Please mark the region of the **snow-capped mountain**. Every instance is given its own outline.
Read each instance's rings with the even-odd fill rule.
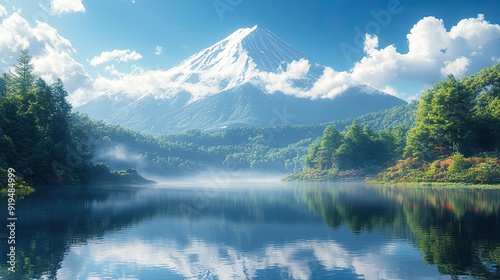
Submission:
[[[132,98],[127,94],[105,94],[75,109],[93,117],[137,131],[155,134],[176,132],[191,128],[207,130],[231,126],[319,123],[355,116],[391,107],[404,103],[402,100],[351,80],[331,69],[313,61],[266,29],[256,26],[237,30],[226,38],[190,57],[168,70],[156,73],[156,82],[162,85],[153,91],[146,92],[139,98]]]

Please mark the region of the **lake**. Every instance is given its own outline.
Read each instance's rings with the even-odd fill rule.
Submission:
[[[57,187],[39,190],[17,203],[16,240],[16,273],[7,271],[7,230],[1,230],[1,276],[5,279],[366,279],[459,279],[464,275],[469,275],[468,279],[500,279],[500,190],[490,190],[379,187],[361,183],[284,183],[277,181],[243,181],[211,178],[194,182],[173,182],[142,187],[123,186]],[[5,224],[7,203],[6,198],[1,197],[2,218]]]

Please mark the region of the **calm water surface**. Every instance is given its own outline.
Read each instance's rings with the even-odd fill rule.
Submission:
[[[396,188],[371,186],[363,183],[333,183],[227,182],[219,185],[209,182],[160,184],[148,187],[113,186],[52,188],[32,194],[17,203],[16,250],[17,261],[15,274],[7,271],[7,231],[2,229],[0,249],[2,259],[0,275],[4,279],[476,279],[500,279],[500,191],[415,188]],[[6,209],[6,198],[2,197],[0,207]],[[6,211],[2,210],[2,219],[6,224]]]

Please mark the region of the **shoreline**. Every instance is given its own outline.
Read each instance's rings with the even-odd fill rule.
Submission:
[[[296,173],[285,176],[280,180],[283,182],[357,182],[361,181],[367,183],[375,185],[390,187],[426,187],[433,188],[466,189],[496,189],[500,190],[500,183],[489,184],[479,183],[455,182],[437,182],[433,181],[417,182],[399,182],[383,181],[377,180],[377,176],[356,177],[336,178],[329,177],[317,178],[306,178]]]

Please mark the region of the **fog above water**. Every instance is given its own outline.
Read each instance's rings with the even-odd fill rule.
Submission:
[[[173,177],[169,176],[161,176],[154,174],[141,173],[142,176],[158,183],[153,186],[156,187],[168,187],[172,186],[181,187],[200,187],[223,188],[244,188],[248,186],[253,188],[266,187],[280,183],[282,178],[289,174],[285,173],[245,171],[239,171],[215,170],[215,169],[187,175]]]

